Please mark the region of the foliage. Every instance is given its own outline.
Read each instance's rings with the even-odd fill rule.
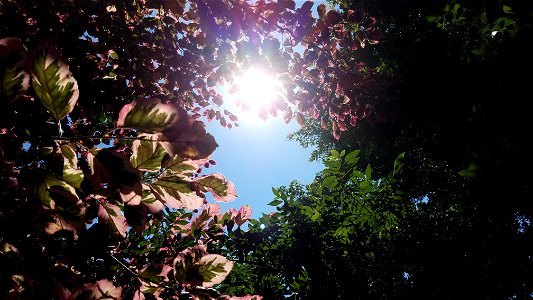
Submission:
[[[325,164],[325,168],[311,185],[303,186],[295,182],[289,186],[274,190],[275,198],[271,203],[277,211],[256,221],[252,221],[251,229],[242,240],[237,239],[236,243],[250,243],[246,246],[239,246],[235,251],[242,249],[250,251],[243,260],[236,261],[249,268],[248,272],[262,279],[254,285],[252,292],[269,294],[271,299],[283,299],[283,295],[290,295],[299,299],[340,298],[386,298],[392,296],[387,289],[400,289],[406,287],[402,266],[392,262],[398,258],[390,255],[395,251],[394,240],[406,233],[408,216],[413,213],[414,203],[399,191],[395,177],[401,168],[402,154],[394,164],[394,170],[385,178],[378,180],[372,179],[372,167],[358,168],[358,151],[349,153],[333,151]],[[236,272],[229,277],[243,276]],[[272,282],[265,278],[278,278]]]
[[[281,208],[272,220],[266,217],[252,223],[261,222],[267,226],[263,231],[255,227],[254,243],[244,261],[252,261],[245,271],[253,278],[278,278],[277,282],[262,281],[251,285],[254,291],[272,289],[281,291],[271,299],[281,299],[288,294],[295,298],[386,299],[530,298],[533,291],[530,271],[532,266],[532,217],[530,174],[533,164],[529,149],[529,116],[533,111],[533,102],[523,95],[529,94],[529,77],[521,71],[532,67],[533,6],[530,2],[513,1],[339,1],[341,9],[356,11],[363,8],[381,21],[378,26],[383,35],[380,44],[351,54],[376,69],[382,89],[370,91],[372,101],[369,115],[343,133],[338,141],[333,138],[331,130],[311,121],[294,136],[303,144],[320,147],[315,157],[325,159],[328,172],[340,166],[330,158],[332,149],[360,150],[359,171],[363,174],[370,163],[372,180],[384,185],[391,172],[390,163],[401,153],[405,152],[402,169],[393,176],[392,194],[402,198],[402,213],[385,198],[376,200],[375,205],[384,209],[378,218],[397,224],[398,229],[377,239],[384,228],[354,222],[358,216],[372,215],[365,208],[352,203],[353,212],[328,203],[341,203],[352,194],[359,200],[360,193],[349,185],[344,196],[345,178],[334,175],[321,174],[311,186],[292,185],[275,191],[275,197],[289,200],[272,202]],[[233,273],[228,276],[234,282],[243,281]],[[334,187],[334,191],[324,187],[319,195],[320,185]],[[338,226],[349,219],[347,228]]]
[[[331,121],[334,128],[345,128],[345,118],[361,118],[362,104],[356,99],[362,90],[351,87],[373,83],[372,74],[365,72],[339,48],[347,47],[354,51],[379,40],[374,19],[363,13],[357,15],[326,10],[325,4],[317,6],[318,19],[311,17],[312,1],[307,1],[297,8],[294,1],[197,1],[7,1],[0,2],[0,179],[2,198],[0,205],[1,281],[0,290],[9,298],[72,299],[162,298],[167,299],[260,299],[256,296],[233,297],[222,295],[212,288],[225,280],[234,263],[217,252],[217,241],[248,221],[251,213],[248,207],[222,214],[217,206],[206,202],[206,193],[211,193],[216,201],[229,201],[237,196],[235,186],[221,174],[201,174],[201,166],[207,167],[214,162],[208,159],[217,146],[215,138],[206,131],[200,117],[218,120],[224,127],[238,126],[236,116],[221,108],[223,100],[214,88],[252,65],[273,71],[284,83],[284,96],[261,112],[263,116],[281,111],[288,122],[294,115],[301,123],[304,115]],[[303,55],[293,49],[303,45]]]

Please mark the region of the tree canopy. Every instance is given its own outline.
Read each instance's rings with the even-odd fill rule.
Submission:
[[[238,195],[234,185],[221,174],[203,174],[202,168],[214,164],[210,157],[217,147],[216,139],[206,131],[200,117],[218,121],[225,127],[239,126],[236,116],[221,107],[224,100],[215,88],[251,66],[259,66],[277,75],[284,85],[283,96],[260,112],[262,117],[282,113],[287,122],[294,117],[303,125],[304,115],[330,124],[336,133],[350,121],[364,116],[364,104],[357,101],[361,90],[352,88],[359,83],[372,82],[372,75],[341,49],[350,48],[353,52],[379,40],[374,18],[361,11],[329,12],[323,4],[316,7],[317,19],[312,16],[312,0],[297,4],[292,0],[247,2],[235,0],[213,1],[180,0],[168,1],[0,1],[0,178],[2,198],[0,205],[0,290],[7,298],[74,299],[260,299],[250,294],[225,296],[213,288],[224,280],[234,265],[216,245],[224,236],[249,220],[251,212],[248,206],[222,213],[216,203],[208,203],[205,193],[210,193],[216,201],[230,201]]]
[[[314,159],[324,159],[325,168],[311,185],[292,184],[276,190],[273,203],[277,211],[252,222],[253,226],[246,240],[236,239],[235,244],[250,242],[238,272],[230,273],[229,282],[242,282],[245,277],[267,278],[247,287],[249,291],[265,293],[276,291],[270,299],[283,299],[285,294],[298,299],[321,298],[354,299],[414,298],[419,299],[496,298],[530,298],[533,288],[531,278],[531,193],[530,174],[533,164],[529,150],[529,115],[533,110],[533,103],[528,94],[530,77],[521,71],[533,65],[532,52],[533,8],[531,4],[518,1],[334,1],[343,11],[363,9],[379,20],[377,26],[382,34],[379,45],[349,54],[377,72],[374,78],[379,88],[368,89],[369,104],[366,117],[341,132],[337,141],[330,128],[312,120],[291,137],[306,146],[318,146]]]

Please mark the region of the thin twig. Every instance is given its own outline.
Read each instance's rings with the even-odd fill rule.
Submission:
[[[160,283],[155,281],[151,279],[134,272],[126,265],[111,253],[107,253],[110,257],[114,259],[119,265],[131,274],[136,277],[145,281],[147,281],[155,284],[161,287],[166,288],[171,288],[171,287]]]

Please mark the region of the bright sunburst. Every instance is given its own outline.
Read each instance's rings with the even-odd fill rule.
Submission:
[[[259,69],[251,68],[235,79],[235,89],[232,94],[232,97],[237,100],[242,107],[250,112],[250,114],[257,114],[259,109],[263,107],[268,107],[279,95],[281,91],[281,84],[275,77]]]

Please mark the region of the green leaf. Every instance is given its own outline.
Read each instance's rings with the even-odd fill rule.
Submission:
[[[486,51],[485,50],[482,46],[481,48],[477,48],[470,51],[475,55],[478,56],[484,55],[482,54]]]
[[[476,176],[477,174],[478,167],[476,163],[473,161],[471,161],[466,169],[459,172],[460,175],[465,178],[472,178]]]
[[[351,152],[345,157],[345,162],[348,164],[353,165],[357,164],[358,160],[359,160],[358,156],[360,152],[360,150],[355,150]]]
[[[81,189],[81,183],[83,182],[84,178],[84,174],[82,170],[80,170],[72,168],[68,168],[66,167],[63,172],[63,180],[69,184],[70,185],[77,189]]]
[[[402,161],[403,161],[405,154],[405,152],[403,152],[395,159],[394,164],[393,171],[393,175],[395,175],[399,172],[403,165]]]
[[[329,161],[325,161],[324,164],[328,167],[334,169],[339,169],[340,167],[340,162],[335,160],[327,160]]]
[[[503,9],[504,13],[511,14],[513,13],[513,11],[511,7],[506,5],[503,5]]]
[[[99,222],[104,222],[110,225],[113,230],[117,232],[121,236],[125,238],[128,225],[127,226],[126,218],[123,216],[122,211],[119,206],[106,202],[100,201],[99,204],[98,214]]]
[[[66,182],[58,178],[52,174],[48,174],[38,188],[38,196],[44,206],[51,209],[57,209],[59,206],[64,208],[76,203],[80,200],[79,199],[74,188]]]
[[[150,185],[156,197],[160,200],[168,205],[169,207],[179,209],[179,208],[196,209],[200,208],[203,203],[203,198],[197,195],[196,191],[191,188],[191,182],[189,178],[178,176],[167,176],[159,179]]]
[[[313,215],[311,216],[311,220],[314,221],[318,221],[316,220],[320,219],[321,213],[320,215],[319,211],[315,211]]]
[[[62,119],[73,110],[79,95],[78,85],[76,81],[72,76],[67,64],[60,59],[54,51],[50,50],[46,50],[36,58],[33,68],[32,77],[32,85],[38,98],[54,118],[58,121]]]
[[[178,155],[174,155],[171,159],[163,160],[162,166],[166,169],[171,171],[175,174],[180,174],[189,176],[193,174],[200,166],[204,164],[204,160],[192,160],[181,157]]]
[[[150,213],[155,213],[159,212],[164,208],[164,204],[156,198],[156,196],[151,192],[153,191],[149,190],[143,189],[142,194],[141,202],[147,207]]]
[[[453,8],[453,13],[456,14],[461,6],[460,4],[455,4]]]
[[[162,264],[150,264],[144,268],[140,271],[139,270],[139,275],[143,278],[149,279],[154,282],[158,283],[166,279],[168,273],[170,272],[172,268],[170,265]]]
[[[209,175],[200,177],[194,180],[193,182],[200,187],[200,191],[206,192],[208,191],[212,193],[215,200],[219,201],[226,202],[234,200],[237,196],[237,192],[234,185],[231,181],[226,180],[222,174],[218,173],[214,173]]]
[[[9,37],[8,38],[0,39],[0,74],[1,78],[0,87],[0,96],[10,102],[16,99],[29,88],[30,75],[24,68],[25,61],[24,56],[24,49],[22,43],[19,38]]]
[[[463,170],[459,172],[460,176],[464,177],[465,178],[472,178],[476,176],[476,172],[473,170]]]
[[[120,111],[117,123],[117,127],[136,129],[142,132],[149,133],[159,133],[178,125],[178,121],[188,118],[187,112],[182,108],[175,104],[169,103],[162,103],[159,99],[153,98],[148,99],[139,99],[130,104],[125,105]]]
[[[328,176],[323,180],[322,185],[331,189],[335,188],[335,187],[337,184],[337,177],[335,176]]]
[[[164,157],[167,153],[164,148],[155,141],[147,140],[134,140],[132,147],[133,150],[130,159],[132,166],[137,169],[143,171],[155,172],[159,171],[161,167],[161,163]]]
[[[365,175],[359,170],[354,170],[352,174],[354,176],[358,178],[364,179],[365,177]]]
[[[2,75],[1,88],[0,86],[2,96],[9,101],[15,100],[17,98],[25,91],[28,89],[29,85],[30,75],[22,69],[18,67],[15,66],[6,68]]]
[[[60,145],[61,153],[63,155],[64,159],[64,164],[74,168],[77,167],[77,154],[70,146],[66,145]]]
[[[339,152],[336,150],[334,149],[329,152],[331,153],[330,156],[331,157],[335,159],[339,157]]]
[[[275,199],[268,203],[269,206],[277,206],[283,202],[282,200]]]
[[[220,283],[224,280],[231,270],[233,266],[233,262],[220,255],[216,254],[209,254],[202,257],[198,263],[199,267],[199,273],[203,279],[202,287],[211,287],[216,284]]]
[[[62,179],[69,184],[77,189],[80,189],[82,181],[84,180],[84,175],[83,171],[78,169],[77,154],[70,146],[66,145],[61,145],[60,148],[64,159]]]
[[[367,180],[370,180],[371,179],[371,175],[372,173],[370,164],[368,164],[366,169],[365,172],[365,176]]]
[[[278,190],[279,189],[277,189],[273,187],[272,188],[272,193],[278,198],[280,198],[280,194]]]

